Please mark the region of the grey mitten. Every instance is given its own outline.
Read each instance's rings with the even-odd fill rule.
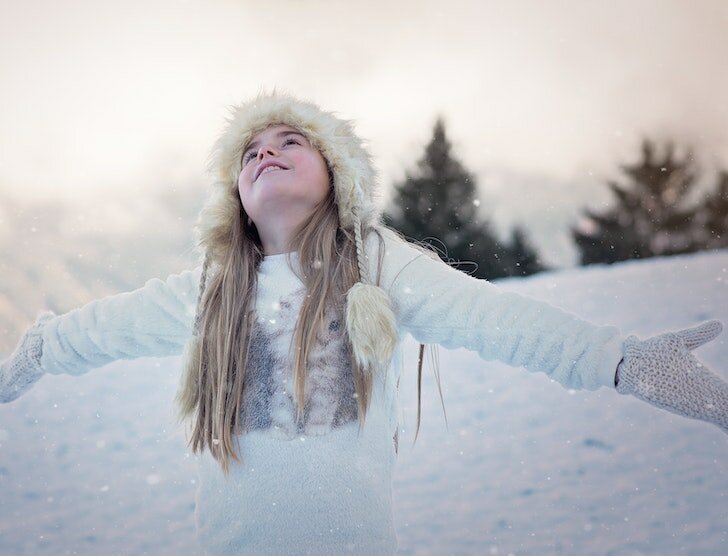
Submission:
[[[40,314],[34,324],[26,331],[12,355],[0,364],[0,403],[6,403],[17,399],[43,376],[44,371],[41,367],[40,362],[42,351],[42,334],[45,323],[56,316],[53,312],[48,311]]]
[[[629,394],[676,414],[713,423],[728,434],[728,384],[702,364],[690,351],[717,337],[722,329],[721,321],[713,320],[689,329],[666,333],[641,341],[635,336],[628,336],[623,345],[624,357],[618,366],[615,381],[617,391],[622,394]]]

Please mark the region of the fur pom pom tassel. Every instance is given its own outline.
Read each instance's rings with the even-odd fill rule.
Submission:
[[[192,415],[196,407],[199,396],[200,369],[201,357],[201,342],[200,337],[196,335],[192,335],[188,340],[185,346],[183,358],[184,365],[179,388],[175,398],[177,409],[178,419],[183,420]]]
[[[389,363],[397,342],[398,336],[395,317],[389,296],[381,287],[358,282],[347,292],[346,319],[347,331],[351,342],[355,358],[362,369],[368,372],[379,365],[384,365]]]

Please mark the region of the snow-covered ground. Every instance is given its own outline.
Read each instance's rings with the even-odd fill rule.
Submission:
[[[479,555],[536,554],[728,554],[728,437],[713,426],[676,416],[609,390],[569,392],[542,374],[484,361],[468,351],[439,349],[439,362],[448,426],[446,430],[437,388],[428,366],[424,369],[422,429],[413,447],[416,412],[416,345],[412,341],[401,389],[402,414],[400,451],[394,486],[395,516],[402,555],[475,554]],[[202,554],[196,543],[194,520],[195,462],[185,446],[184,431],[173,419],[172,404],[180,369],[180,358],[120,361],[80,377],[47,376],[22,398],[0,408],[0,554],[56,555],[65,554]],[[686,256],[566,270],[499,282],[502,287],[551,302],[592,321],[619,326],[624,334],[648,335],[690,326],[715,317],[728,324],[728,250]],[[697,357],[728,379],[728,329],[716,340],[696,350]]]

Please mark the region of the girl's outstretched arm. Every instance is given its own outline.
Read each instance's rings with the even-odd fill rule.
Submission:
[[[614,387],[615,372],[622,357],[623,338],[617,327],[595,325],[545,302],[511,292],[504,291],[488,281],[474,278],[447,265],[434,255],[430,256],[385,231],[385,250],[380,284],[390,294],[399,327],[421,343],[436,343],[448,348],[466,348],[477,352],[484,360],[498,360],[517,367],[522,366],[532,371],[544,372],[567,388],[594,390],[602,386]],[[377,241],[370,234],[371,253],[376,253]],[[369,263],[376,269],[376,260]]]
[[[180,354],[192,331],[201,270],[198,268],[169,276],[166,280],[152,279],[136,290],[106,297],[92,301],[82,307],[59,316],[47,312],[41,314],[34,325],[27,330],[13,354],[0,365],[0,402],[9,402],[20,396],[46,373],[79,375],[118,359],[128,359],[146,356],[166,356]]]
[[[544,372],[566,387],[592,389],[607,386],[677,414],[713,423],[728,434],[728,383],[699,362],[690,351],[718,336],[723,328],[719,321],[709,321],[691,329],[665,333],[643,341],[632,335],[625,339],[616,327],[595,325],[542,301],[505,291],[486,281],[476,279],[456,270],[385,232],[385,249],[381,285],[390,294],[399,326],[421,343],[438,343],[449,348],[463,347],[476,351],[486,360],[497,359],[511,365]],[[371,250],[377,249],[372,240]]]

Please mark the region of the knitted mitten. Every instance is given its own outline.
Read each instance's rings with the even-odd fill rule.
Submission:
[[[56,316],[53,312],[48,311],[40,314],[34,324],[26,331],[12,355],[0,364],[0,403],[6,403],[14,400],[19,397],[44,375],[44,371],[40,365],[40,361],[42,350],[42,331],[45,323]]]
[[[722,329],[721,321],[713,320],[689,329],[662,334],[642,341],[635,336],[628,336],[623,345],[624,357],[618,366],[615,381],[617,391],[622,394],[631,394],[658,407],[680,415],[713,423],[728,434],[728,384],[698,361],[690,351],[718,336]]]

